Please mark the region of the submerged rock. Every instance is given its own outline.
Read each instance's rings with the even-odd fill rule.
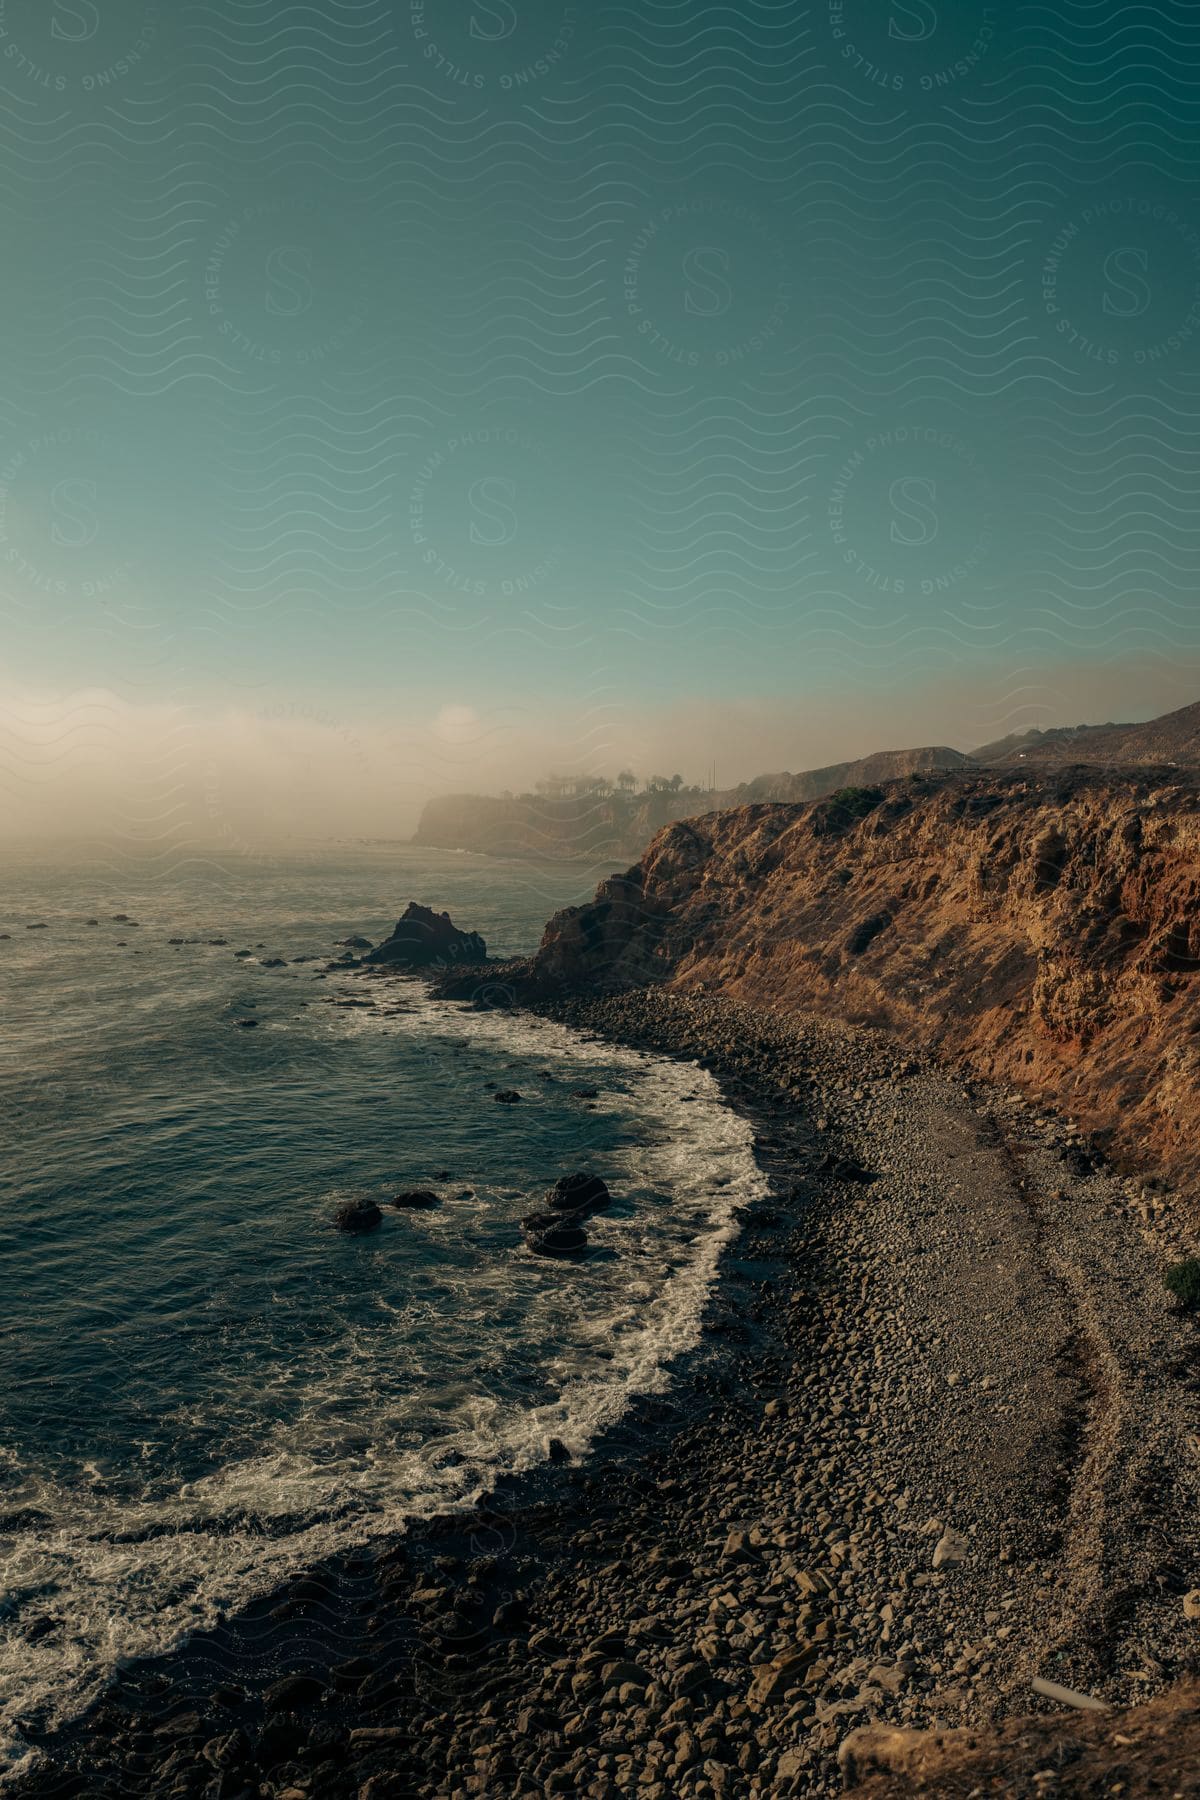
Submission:
[[[390,936],[362,959],[367,964],[387,964],[414,968],[454,962],[481,963],[486,960],[486,944],[479,934],[462,930],[455,925],[447,912],[437,913],[414,902],[409,905]]]
[[[354,1200],[341,1203],[335,1213],[334,1224],[337,1229],[345,1232],[361,1234],[376,1229],[382,1222],[382,1213],[378,1205],[371,1201]]]
[[[429,1210],[440,1205],[440,1197],[431,1190],[412,1190],[395,1195],[390,1203],[395,1209]]]
[[[507,1105],[517,1104],[521,1099],[521,1095],[516,1090],[504,1089],[494,1093],[493,1098],[495,1102]]]
[[[559,1212],[588,1213],[606,1209],[611,1203],[611,1195],[604,1181],[598,1177],[584,1172],[575,1172],[559,1179],[547,1195],[547,1204]]]
[[[568,1258],[582,1255],[588,1248],[588,1234],[579,1221],[579,1215],[564,1215],[554,1211],[527,1214],[521,1220],[521,1228],[527,1246],[537,1254]]]
[[[369,950],[374,947],[372,941],[358,935],[353,935],[341,940],[337,940],[338,948],[361,949]]]

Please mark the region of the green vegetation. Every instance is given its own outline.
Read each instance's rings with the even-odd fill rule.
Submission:
[[[880,789],[872,787],[860,787],[850,786],[835,791],[830,798],[830,807],[845,818],[849,822],[864,817],[881,803],[884,796]]]
[[[1187,1309],[1194,1310],[1200,1307],[1200,1258],[1189,1258],[1171,1266],[1164,1274],[1164,1283],[1170,1293]]]

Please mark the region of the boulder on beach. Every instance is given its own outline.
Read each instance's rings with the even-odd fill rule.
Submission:
[[[365,963],[417,968],[449,963],[483,963],[486,959],[486,944],[479,934],[462,930],[455,925],[447,912],[438,913],[415,902],[409,904],[390,936],[362,959]]]
[[[382,1212],[375,1202],[364,1200],[351,1200],[340,1203],[334,1218],[335,1228],[348,1233],[364,1233],[376,1229],[382,1221]]]
[[[585,1253],[588,1246],[588,1233],[578,1221],[578,1215],[565,1216],[555,1210],[525,1215],[520,1221],[523,1236],[528,1247],[537,1254],[558,1257],[576,1257]]]
[[[611,1195],[604,1181],[595,1175],[582,1172],[575,1172],[559,1179],[547,1195],[547,1205],[560,1212],[588,1213],[606,1209],[611,1203]]]
[[[396,1194],[391,1200],[390,1204],[397,1209],[427,1210],[437,1207],[440,1203],[440,1198],[435,1192],[428,1190],[413,1190]]]

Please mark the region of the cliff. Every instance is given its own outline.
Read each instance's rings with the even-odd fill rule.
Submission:
[[[847,786],[877,784],[917,774],[971,767],[972,758],[945,745],[875,753],[860,759],[794,774],[788,772],[760,776],[713,799],[722,806],[733,806],[765,801],[800,803],[814,800]]]
[[[1167,768],[1111,774],[1073,767],[917,778],[856,796],[854,806],[757,804],[674,824],[658,834],[636,867],[601,884],[593,903],[553,917],[531,967],[541,987],[614,988],[651,982],[716,990],[771,1007],[833,1010],[845,1018],[888,1026],[911,1040],[963,1055],[981,1072],[1028,1088],[1061,1105],[1117,1152],[1158,1158],[1178,1178],[1200,1175],[1200,1013],[1196,972],[1200,949],[1200,803],[1196,777]]]
[[[1188,766],[1200,765],[1200,704],[1193,704],[1142,724],[1090,726],[1033,731],[985,746],[971,753],[974,761],[985,763],[1035,762],[1040,763],[1085,763],[1102,767],[1164,764]]]

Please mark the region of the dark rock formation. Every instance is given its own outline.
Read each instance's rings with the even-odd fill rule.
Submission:
[[[498,1090],[493,1096],[494,1101],[501,1104],[510,1105],[518,1103],[521,1099],[521,1095],[515,1090]]]
[[[564,1215],[556,1211],[544,1211],[525,1215],[520,1222],[526,1245],[537,1254],[560,1257],[576,1257],[582,1255],[588,1247],[588,1236],[577,1215]]]
[[[349,1233],[360,1234],[376,1229],[381,1224],[382,1216],[380,1208],[374,1202],[362,1200],[351,1200],[340,1203],[333,1219],[336,1229]]]
[[[604,1181],[598,1177],[584,1172],[576,1172],[559,1179],[546,1197],[551,1208],[564,1213],[584,1214],[607,1209],[611,1202],[611,1195]]]
[[[438,913],[413,901],[407,908],[391,935],[363,958],[364,963],[418,968],[457,963],[483,963],[486,959],[486,944],[479,934],[462,930],[455,926],[448,913]]]
[[[440,1197],[430,1190],[412,1190],[395,1195],[390,1203],[395,1209],[429,1210],[440,1205]]]

